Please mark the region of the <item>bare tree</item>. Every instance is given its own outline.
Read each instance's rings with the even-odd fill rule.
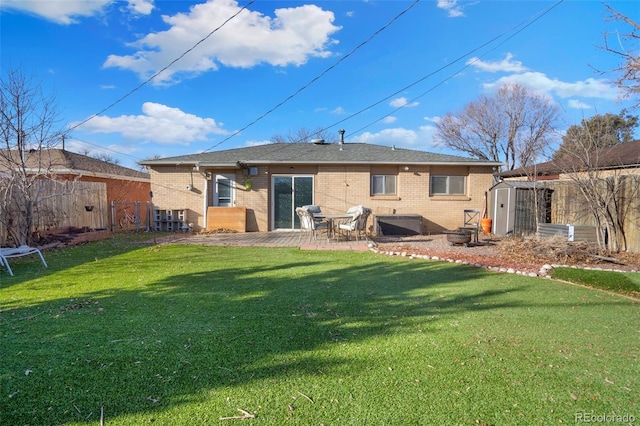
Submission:
[[[606,5],[609,15],[607,20],[623,22],[629,25],[629,32],[623,34],[615,33],[604,33],[604,50],[619,56],[622,62],[619,66],[610,71],[618,75],[615,80],[618,87],[622,89],[625,98],[634,100],[634,108],[640,107],[640,56],[638,50],[638,42],[640,39],[640,24],[627,16],[617,11],[610,6]],[[614,40],[612,44],[611,39]]]
[[[525,167],[535,162],[546,152],[556,134],[556,127],[559,116],[559,109],[544,96],[536,93],[518,84],[507,84],[498,89],[495,95],[491,97],[482,96],[477,100],[468,104],[457,114],[447,113],[436,125],[435,139],[448,147],[481,159],[503,162],[507,171],[519,167]]]
[[[607,133],[591,127],[582,127],[578,132],[583,137],[572,140],[572,149],[564,151],[562,156],[553,161],[562,172],[568,182],[578,191],[579,198],[570,200],[572,204],[578,206],[574,214],[590,216],[599,230],[605,229],[608,237],[608,245],[598,235],[600,246],[614,252],[627,251],[627,226],[637,226],[628,219],[633,209],[640,209],[640,174],[637,170],[637,166],[640,162],[640,142],[630,142],[621,144],[609,145],[596,139],[607,138]]]
[[[337,139],[337,136],[322,128],[312,129],[304,127],[294,132],[290,132],[285,135],[277,134],[270,138],[271,142],[278,143],[308,143],[315,139],[321,139],[330,142]]]
[[[0,134],[2,138],[2,145],[0,149],[0,222],[6,229],[8,235],[16,245],[31,244],[35,214],[41,199],[40,180],[47,176],[49,162],[45,161],[44,151],[58,143],[63,133],[55,128],[59,120],[53,97],[45,97],[38,86],[20,70],[8,70],[0,81]]]

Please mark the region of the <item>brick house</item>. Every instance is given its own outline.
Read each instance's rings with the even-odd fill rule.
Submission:
[[[35,173],[42,174],[44,169],[47,177],[57,180],[104,183],[106,187],[106,200],[107,204],[104,208],[108,224],[114,223],[111,209],[107,207],[113,202],[122,203],[147,202],[149,198],[150,184],[150,177],[148,173],[121,166],[91,157],[62,149],[47,149],[27,152],[26,163]],[[116,215],[121,213],[116,211]]]
[[[325,213],[344,213],[350,206],[363,205],[372,209],[374,215],[404,214],[421,217],[421,233],[434,233],[463,226],[465,208],[483,210],[486,192],[493,184],[493,175],[500,163],[490,161],[361,143],[328,143],[317,141],[313,143],[278,143],[145,161],[139,163],[150,168],[157,229],[165,229],[162,224],[171,222],[164,214],[175,220],[179,214],[181,223],[190,224],[194,230],[228,228],[244,231],[292,230],[298,227],[295,207],[310,204],[319,205]]]

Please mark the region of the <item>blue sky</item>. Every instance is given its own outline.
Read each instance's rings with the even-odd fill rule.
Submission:
[[[2,73],[18,67],[33,77],[46,94],[53,94],[64,126],[72,129],[65,148],[78,152],[103,153],[134,169],[139,160],[248,146],[268,142],[275,134],[295,133],[299,128],[324,129],[338,139],[338,129],[346,129],[345,140],[456,154],[433,143],[434,123],[444,114],[461,110],[464,105],[508,82],[518,82],[550,97],[561,109],[565,128],[595,114],[618,113],[631,103],[620,101],[618,90],[611,82],[613,75],[599,72],[615,69],[621,59],[603,50],[604,34],[626,33],[631,29],[618,22],[607,21],[605,5],[597,1],[458,1],[350,0],[314,1],[226,0],[193,1],[137,0],[2,0],[0,15]],[[609,6],[633,18],[639,17],[637,1],[608,1]]]

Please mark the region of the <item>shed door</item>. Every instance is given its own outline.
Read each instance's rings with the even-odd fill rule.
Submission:
[[[511,192],[509,188],[495,189],[495,203],[493,211],[494,212],[493,225],[494,234],[503,236],[509,233],[511,225],[509,221],[510,216],[509,212],[510,208],[510,196]]]

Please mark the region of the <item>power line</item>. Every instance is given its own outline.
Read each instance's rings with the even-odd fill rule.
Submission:
[[[368,110],[414,86],[445,69],[451,66],[497,40],[512,32],[507,38],[480,56],[457,71],[451,74],[419,95],[411,99],[404,105],[399,107],[353,132],[350,132],[351,135],[359,132],[367,128],[389,116],[429,93],[459,74],[479,60],[495,50],[532,25],[561,4],[564,0],[559,1],[531,18],[522,22],[479,46],[464,54],[448,64],[443,66],[380,100],[352,114],[345,118],[322,129],[324,131],[336,126]]]
[[[68,131],[71,131],[79,127],[115,106],[153,80],[159,75],[176,63],[219,30],[245,10],[256,1],[254,0],[248,0],[250,1],[234,14],[228,18],[220,25],[214,29],[175,59],[154,74],[146,80],[106,107],[77,124],[69,128]]]
[[[70,139],[79,141],[87,145],[98,148],[101,150],[111,152],[119,156],[124,157],[137,161],[142,160],[142,158],[134,156],[106,147],[97,144],[80,138],[71,136]]]
[[[306,89],[352,55],[386,29],[407,12],[420,2],[420,0],[414,0],[414,2],[395,16],[383,26],[341,58],[307,83],[270,109],[246,125],[204,151],[202,152],[208,152],[236,136],[242,132],[255,124],[279,108]]]

